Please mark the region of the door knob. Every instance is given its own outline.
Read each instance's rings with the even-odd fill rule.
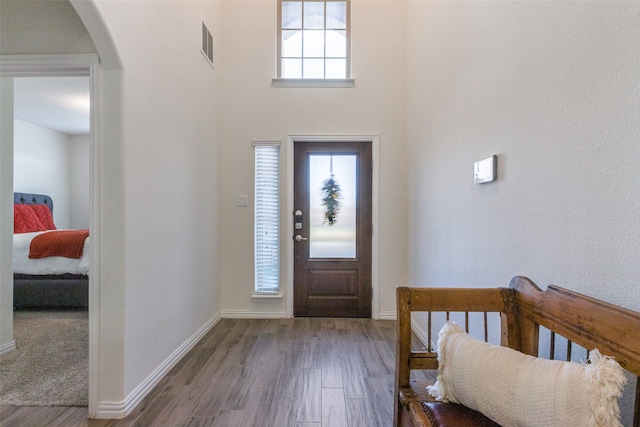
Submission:
[[[303,237],[300,235],[296,235],[295,238],[296,241],[299,242],[305,240],[305,241],[309,239]]]

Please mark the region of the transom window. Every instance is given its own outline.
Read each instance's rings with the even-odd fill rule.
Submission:
[[[301,79],[345,79],[350,77],[349,60],[350,53],[349,0],[327,0],[323,1],[313,0],[279,0],[279,38],[278,47],[279,55],[278,76],[282,78]]]

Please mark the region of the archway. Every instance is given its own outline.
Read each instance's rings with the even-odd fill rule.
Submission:
[[[86,0],[69,0],[95,45],[98,55],[5,55],[0,57],[0,75],[5,76],[47,76],[80,73],[90,76],[91,86],[91,173],[90,227],[92,231],[91,252],[91,274],[89,300],[89,418],[100,418],[99,402],[110,399],[101,384],[107,373],[117,371],[122,362],[118,357],[106,358],[101,349],[110,349],[109,341],[118,340],[118,333],[112,334],[107,338],[101,325],[109,324],[121,314],[117,309],[111,310],[114,299],[104,298],[101,289],[101,266],[111,266],[110,260],[103,261],[101,247],[113,248],[121,244],[117,230],[122,225],[116,221],[106,221],[110,224],[105,227],[105,218],[120,217],[116,208],[103,206],[102,200],[118,201],[121,194],[117,184],[112,182],[103,183],[103,171],[108,170],[111,177],[119,174],[119,152],[121,129],[120,113],[121,109],[121,64],[117,51],[108,31],[94,3]],[[124,379],[108,380],[111,389],[118,389]],[[12,168],[0,168],[3,174],[12,173]],[[8,198],[7,188],[0,189],[3,194],[2,199]],[[109,228],[109,237],[100,231]],[[103,141],[108,141],[108,147],[103,146]],[[3,219],[3,228],[8,226]],[[3,244],[1,249],[6,249],[7,244]]]

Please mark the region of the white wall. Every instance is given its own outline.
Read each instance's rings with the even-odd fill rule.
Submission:
[[[477,3],[409,2],[408,27],[409,52],[408,81],[413,90],[408,93],[408,139],[410,143],[410,184],[414,197],[410,210],[411,241],[410,245],[412,284],[463,284],[483,286],[505,285],[516,273],[529,276],[543,287],[553,282],[636,310],[640,309],[640,268],[635,261],[640,254],[640,228],[637,191],[640,178],[636,167],[640,158],[638,111],[640,95],[640,28],[637,21],[640,3],[585,2],[483,2]],[[473,185],[473,162],[498,153],[498,182],[482,185]]]
[[[380,135],[380,164],[376,165],[380,176],[380,220],[375,230],[380,239],[380,312],[383,316],[395,314],[395,286],[406,282],[407,233],[406,214],[407,208],[405,134],[405,94],[404,71],[406,41],[404,31],[386,30],[405,28],[406,3],[396,1],[356,2],[352,4],[352,71],[356,87],[347,89],[275,88],[270,85],[276,69],[277,2],[273,1],[225,1],[223,5],[223,61],[218,62],[223,73],[225,107],[222,113],[223,133],[221,150],[220,175],[224,183],[220,190],[220,275],[222,291],[222,305],[226,314],[235,316],[280,315],[286,311],[286,295],[284,276],[286,260],[282,251],[282,289],[285,293],[285,300],[277,303],[252,302],[253,283],[253,156],[252,139],[278,139],[282,141],[281,157],[286,160],[286,139],[288,135]],[[282,177],[282,247],[292,239],[283,232],[292,216],[285,209],[286,183],[292,172],[284,169]],[[249,208],[236,207],[236,194],[250,194]]]
[[[201,19],[209,25],[216,40],[220,41],[221,19],[219,4],[215,2],[187,1],[175,2],[126,2],[96,1],[96,5],[119,53],[122,63],[122,177],[112,176],[104,169],[105,179],[121,179],[125,198],[109,202],[123,204],[125,242],[122,249],[124,257],[124,382],[120,399],[138,392],[137,387],[180,346],[201,327],[220,312],[217,259],[218,237],[217,233],[219,124],[217,117],[221,103],[218,86],[220,71],[212,69],[200,53]],[[116,389],[111,387],[110,393],[117,399]]]
[[[100,120],[96,129],[103,138],[92,162],[100,171],[100,188],[94,188],[92,197],[100,201],[99,224],[95,224],[100,232],[100,290],[95,296],[100,304],[99,337],[90,337],[100,351],[93,375],[99,382],[90,386],[98,400],[97,415],[121,416],[145,392],[158,370],[176,361],[170,359],[196,332],[216,318],[220,310],[217,262],[217,162],[219,90],[217,72],[206,63],[200,53],[200,22],[205,18],[219,41],[220,21],[219,4],[215,2],[121,2],[99,1],[92,4],[77,1],[74,5],[95,34],[101,60],[101,97],[98,112]],[[2,32],[0,52],[4,54],[82,53],[96,50],[69,2],[29,2],[2,2]]]
[[[57,228],[70,228],[70,178],[71,174],[70,143],[70,136],[41,127],[15,118],[14,123],[14,191],[44,194],[50,195],[54,202],[54,222]]]
[[[76,54],[95,53],[96,49],[82,22],[77,15],[68,1],[31,0],[27,1],[1,1],[0,26],[2,34],[0,41],[0,52],[5,55],[12,54]]]
[[[70,138],[70,181],[69,185],[70,197],[70,228],[79,229],[84,229],[89,228],[90,208],[90,139],[89,135],[77,135]]]

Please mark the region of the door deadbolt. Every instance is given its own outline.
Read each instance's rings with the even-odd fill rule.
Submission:
[[[301,230],[303,226],[302,221],[302,211],[298,210],[296,210],[294,214],[294,228],[297,230]]]

